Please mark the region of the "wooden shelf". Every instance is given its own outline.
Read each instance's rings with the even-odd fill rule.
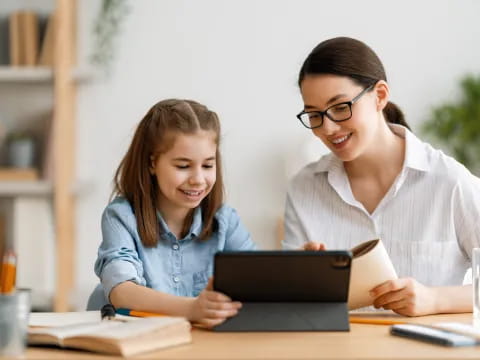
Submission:
[[[52,190],[53,188],[51,183],[47,181],[0,181],[0,197],[12,197],[24,195],[47,196],[52,194]]]
[[[50,10],[42,14],[50,14],[55,10],[55,34],[53,46],[53,66],[20,66],[0,65],[0,89],[7,100],[15,96],[21,97],[28,91],[28,99],[34,104],[43,105],[53,113],[51,121],[51,137],[52,165],[51,181],[26,180],[20,181],[0,180],[0,197],[8,199],[23,196],[48,197],[52,204],[53,216],[53,232],[55,239],[55,291],[53,299],[53,311],[70,311],[72,290],[74,285],[75,253],[75,195],[72,190],[75,178],[75,109],[77,84],[90,81],[90,71],[76,70],[76,34],[77,16],[75,0],[48,0]],[[11,108],[7,108],[19,122],[29,115],[29,103],[25,101],[25,110],[16,103]],[[1,0],[0,15],[8,14],[18,9],[18,0]],[[9,6],[13,10],[5,10],[4,2]],[[9,105],[8,101],[3,101],[2,106]],[[15,232],[11,232],[13,242]],[[29,0],[28,3],[40,3]],[[31,9],[39,13],[38,9]]]
[[[0,65],[0,83],[53,83],[54,76],[53,73],[53,69],[48,67],[17,67],[6,65]],[[71,78],[76,83],[87,83],[98,76],[97,71],[90,68],[74,68],[71,74]]]
[[[31,83],[53,83],[53,69],[48,67],[15,67],[6,65],[2,65],[0,68],[0,82],[13,82],[20,83],[18,82]]]

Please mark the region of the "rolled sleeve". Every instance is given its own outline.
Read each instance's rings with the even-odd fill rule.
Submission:
[[[109,295],[112,289],[116,286],[126,281],[131,281],[144,286],[146,281],[139,275],[137,270],[132,263],[125,261],[113,261],[105,266],[101,274],[101,282],[104,289],[105,295],[107,299],[109,299]]]
[[[113,206],[108,206],[102,217],[102,242],[98,251],[98,256],[95,265],[95,272],[100,279],[104,290],[105,296],[108,300],[111,291],[114,287],[126,281],[132,281],[140,285],[145,286],[146,282],[143,273],[143,266],[138,254],[137,248],[131,225],[129,222],[128,214],[124,214]]]

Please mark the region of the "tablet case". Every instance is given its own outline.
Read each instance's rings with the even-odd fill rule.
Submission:
[[[349,331],[347,299],[348,295],[351,261],[351,253],[347,251],[247,251],[245,252],[216,252],[214,266],[214,289],[227,295],[237,301],[241,301],[243,305],[238,314],[215,327],[214,331]]]

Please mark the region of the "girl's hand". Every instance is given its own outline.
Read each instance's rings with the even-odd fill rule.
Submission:
[[[194,300],[191,305],[187,318],[190,321],[203,327],[211,328],[222,323],[229,317],[236,315],[241,306],[241,302],[234,302],[227,296],[219,292],[213,291],[213,277],[212,277],[203,291]]]
[[[308,242],[304,244],[302,249],[304,250],[313,251],[321,251],[326,250],[325,244],[321,243],[313,242]]]
[[[412,278],[400,278],[402,279],[390,280],[376,287],[370,291],[371,296],[375,298],[374,303],[375,308],[380,308],[389,309],[399,314],[407,316],[420,316],[438,313],[437,306],[437,300],[438,296],[435,288],[425,286]]]

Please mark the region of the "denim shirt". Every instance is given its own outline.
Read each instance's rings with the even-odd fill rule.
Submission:
[[[160,227],[160,237],[156,247],[148,248],[142,244],[137,228],[136,219],[129,201],[122,197],[117,197],[106,208],[102,217],[102,230],[103,240],[98,251],[98,255],[95,265],[95,271],[101,282],[90,297],[88,306],[89,310],[98,309],[104,304],[108,302],[110,292],[114,287],[123,282],[128,281],[173,295],[195,297],[204,289],[208,281],[209,277],[213,275],[213,263],[214,255],[217,251],[230,250],[254,250],[256,246],[252,241],[250,235],[242,223],[236,211],[224,204],[215,215],[218,226],[209,239],[202,240],[198,238],[202,229],[202,213],[199,207],[194,210],[193,220],[189,231],[184,238],[178,239],[169,229],[159,212],[157,214]]]

